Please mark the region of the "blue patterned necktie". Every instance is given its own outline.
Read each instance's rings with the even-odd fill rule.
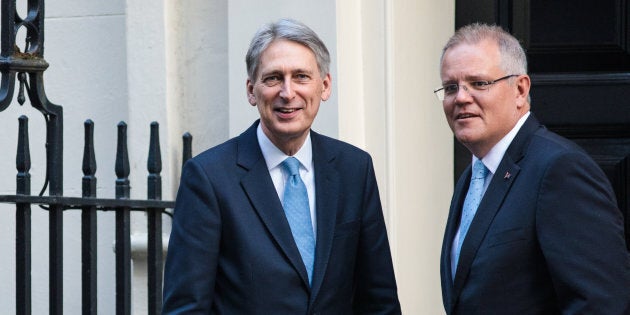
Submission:
[[[457,246],[455,254],[452,260],[452,273],[453,279],[455,279],[455,275],[462,245],[468,230],[483,196],[485,179],[488,173],[488,170],[481,160],[477,160],[473,165],[471,182],[463,205],[459,233],[459,240],[456,246]]]
[[[288,173],[289,176],[285,186],[283,198],[283,207],[293,235],[296,244],[298,248],[307,271],[309,283],[312,281],[312,276],[314,257],[315,242],[308,197],[306,187],[299,174],[299,168],[300,162],[294,157],[289,157],[282,162],[282,165]]]

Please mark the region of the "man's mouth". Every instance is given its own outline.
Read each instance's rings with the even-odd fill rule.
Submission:
[[[300,109],[298,108],[277,108],[276,111],[287,114],[292,113]]]
[[[458,114],[456,117],[456,119],[464,119],[478,117],[477,115],[469,113],[461,113],[463,114]]]

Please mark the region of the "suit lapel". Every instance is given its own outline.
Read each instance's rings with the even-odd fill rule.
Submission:
[[[448,217],[442,249],[442,261],[441,266],[443,295],[443,301],[451,301],[453,296],[453,282],[451,268],[451,253],[453,240],[458,228],[461,215],[461,210],[470,181],[471,173],[471,168],[469,165],[460,178],[455,188]],[[448,304],[446,309],[449,309]]]
[[[530,113],[530,116],[523,125],[508,148],[487,189],[475,215],[467,234],[461,249],[459,261],[453,286],[454,299],[452,305],[455,305],[463,287],[469,274],[472,263],[477,253],[494,218],[501,207],[505,198],[517,177],[520,171],[520,167],[517,163],[523,158],[524,152],[531,137],[536,130],[541,126],[534,116]],[[462,205],[460,200],[456,213],[460,214]],[[460,193],[460,198],[466,194],[465,186]],[[455,228],[458,226],[455,221]]]
[[[336,223],[336,215],[338,211],[339,190],[340,180],[338,171],[334,168],[332,163],[336,157],[322,142],[322,137],[311,130],[311,138],[313,149],[313,155],[315,175],[316,207],[317,229],[316,251],[312,285],[311,303],[315,300],[322,284],[330,256],[334,234],[334,230]]]
[[[241,178],[241,185],[248,197],[253,207],[272,236],[293,266],[300,275],[306,287],[309,287],[306,270],[300,254],[294,240],[282,206],[270,176],[266,163],[259,146],[256,134],[256,130],[258,123],[254,123],[251,127],[238,137],[238,144],[237,163],[248,171],[246,175]]]
[[[476,254],[496,214],[500,208],[506,196],[519,173],[520,167],[512,161],[510,157],[506,155],[497,170],[480,204],[462,245],[461,251],[454,284],[454,290],[458,296],[462,288]],[[512,174],[508,177],[502,175],[506,173]]]

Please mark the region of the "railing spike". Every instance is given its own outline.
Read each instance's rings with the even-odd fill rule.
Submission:
[[[83,165],[82,169],[85,176],[93,176],[95,173],[97,168],[94,147],[94,124],[92,120],[89,119],[84,122],[85,137],[84,146]]]
[[[150,143],[148,160],[147,167],[150,174],[158,174],[161,172],[162,168],[161,152],[159,140],[159,124],[155,121],[150,124]]]
[[[130,171],[127,143],[127,124],[122,121],[118,125],[118,132],[117,147],[115,167],[115,172],[117,176],[116,185],[116,198],[129,198],[130,194],[130,187],[128,178]]]
[[[192,136],[189,132],[185,132],[182,138],[183,138],[183,151],[182,166],[187,161],[192,158]]]
[[[18,142],[18,146],[16,158],[16,167],[18,171],[18,176],[23,173],[28,173],[31,167],[30,151],[29,147],[28,126],[28,117],[23,115],[18,118],[19,123]]]

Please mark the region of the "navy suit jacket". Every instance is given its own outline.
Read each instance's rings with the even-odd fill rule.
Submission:
[[[462,206],[469,185],[471,173],[470,166],[460,177],[454,192],[442,247],[441,274],[443,301],[447,314],[630,314],[630,259],[624,240],[622,215],[617,207],[613,191],[607,178],[595,162],[575,144],[549,131],[530,115],[507,150],[484,195],[462,246],[455,279],[452,279],[450,254],[454,236],[458,228]]]
[[[315,176],[317,232],[316,249],[312,286],[308,285],[307,274],[258,143],[256,132],[257,122],[242,134],[193,158],[185,164],[177,197],[164,275],[164,298],[163,313],[171,314],[400,314],[400,310],[389,245],[371,158],[367,153],[345,143],[311,132]]]

